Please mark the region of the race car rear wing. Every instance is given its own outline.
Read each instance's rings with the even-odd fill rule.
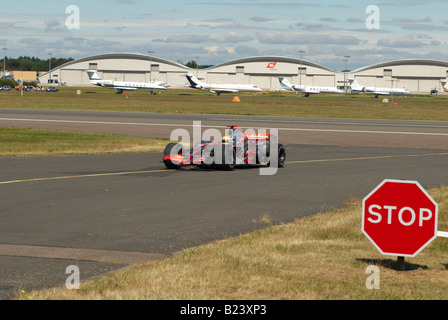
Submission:
[[[250,140],[269,140],[270,134],[253,133],[249,133],[251,134],[246,134],[247,138]]]

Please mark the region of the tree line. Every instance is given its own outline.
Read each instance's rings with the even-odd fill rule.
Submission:
[[[192,69],[206,69],[211,67],[214,65],[198,65],[198,63],[196,61],[192,60],[185,64],[185,66],[186,66]]]
[[[23,71],[48,71],[50,66],[50,59],[43,60],[37,57],[21,56],[17,58],[6,57],[6,70]],[[51,68],[53,69],[58,67],[66,63],[75,60],[72,58],[51,58]],[[192,60],[185,65],[193,69],[199,68],[200,69],[204,69],[212,67],[214,65],[198,65],[196,61]],[[0,69],[3,70],[4,59],[0,59]]]
[[[12,58],[6,57],[6,63],[5,70],[24,71],[48,71],[50,66],[50,59],[43,60],[39,58],[35,57],[21,56],[17,58]],[[75,60],[72,58],[51,58],[51,68],[53,69],[58,67],[66,63]],[[3,67],[5,59],[1,59],[0,62],[1,70],[3,70],[4,66]]]

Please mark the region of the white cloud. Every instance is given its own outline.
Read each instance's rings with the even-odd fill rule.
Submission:
[[[66,29],[62,27],[61,23],[59,20],[55,19],[45,20],[45,31],[48,32],[64,32]]]
[[[169,36],[167,39],[158,39],[157,42],[186,43],[208,43],[212,42],[217,43],[230,43],[245,42],[250,41],[254,39],[253,37],[248,35],[238,34],[234,32],[231,32],[227,34],[192,34],[194,33],[188,34],[177,34]]]
[[[260,43],[271,44],[288,44],[292,45],[307,44],[325,44],[329,45],[333,44],[342,45],[358,45],[364,42],[364,41],[354,36],[348,35],[326,34],[312,34],[304,32],[303,33],[295,32],[277,32],[273,33],[258,33],[257,38]]]
[[[254,0],[232,1],[198,1],[192,2],[166,1],[156,6],[149,1],[131,0],[98,1],[90,5],[99,8],[107,2],[108,12],[97,10],[84,10],[83,0],[78,0],[81,11],[81,30],[66,30],[65,25],[66,14],[64,10],[35,8],[16,9],[16,13],[5,14],[0,23],[1,43],[8,47],[10,56],[35,55],[46,59],[49,49],[56,56],[70,55],[76,58],[107,52],[136,52],[145,53],[149,50],[154,50],[157,56],[176,61],[181,60],[188,61],[199,55],[201,64],[216,64],[233,59],[259,55],[281,55],[297,57],[297,49],[307,49],[306,59],[336,69],[344,68],[343,56],[349,54],[352,68],[356,65],[362,66],[369,62],[400,59],[404,57],[433,57],[448,49],[448,20],[443,14],[446,10],[446,0],[429,0],[424,2],[416,0],[384,1],[377,4],[381,10],[381,30],[368,30],[365,26],[367,1],[357,1],[337,3],[326,0],[319,2],[303,1],[297,2],[291,1],[281,2]]]

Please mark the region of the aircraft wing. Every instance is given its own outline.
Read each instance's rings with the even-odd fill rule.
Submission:
[[[163,82],[154,82],[146,84],[146,86],[140,89],[165,89],[170,86],[168,85]]]
[[[388,92],[380,91],[374,92],[376,91],[369,91],[369,93],[377,95],[387,95],[391,94]]]
[[[320,90],[306,89],[304,92],[308,94],[316,94],[320,93]]]
[[[111,88],[114,88],[112,89],[120,90],[135,91],[137,90],[137,88],[125,87],[119,87],[115,86]]]
[[[218,93],[238,93],[239,91],[240,90],[232,89],[214,89],[211,91],[209,92]]]

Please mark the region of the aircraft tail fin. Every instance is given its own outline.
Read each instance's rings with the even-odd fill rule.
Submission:
[[[294,89],[291,83],[284,77],[279,77],[279,80],[280,84],[290,90],[294,90]]]
[[[441,81],[443,88],[444,91],[447,92],[448,92],[448,88],[447,81]]]
[[[362,91],[363,89],[363,87],[359,84],[357,80],[353,78],[349,79],[348,78],[350,86],[352,90],[357,91]]]
[[[98,81],[102,80],[97,73],[97,71],[93,70],[87,70],[86,72],[88,73],[89,79],[89,80],[94,81]]]
[[[192,74],[189,74],[185,75],[190,84],[190,87],[195,88],[204,88],[204,84],[198,79],[193,75]]]

